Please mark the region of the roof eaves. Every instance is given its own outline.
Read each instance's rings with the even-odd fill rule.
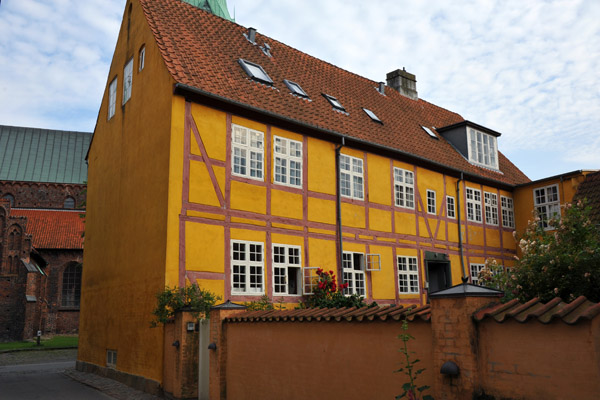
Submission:
[[[208,99],[224,105],[231,106],[244,110],[248,112],[261,114],[277,122],[283,122],[292,126],[313,132],[323,134],[330,140],[334,138],[339,139],[344,139],[346,143],[352,143],[364,147],[393,154],[399,156],[405,160],[412,161],[416,164],[435,169],[440,169],[454,176],[462,176],[475,183],[483,183],[493,185],[502,189],[512,190],[515,185],[457,169],[422,157],[383,145],[367,141],[300,121],[263,109],[259,108],[209,92],[203,90],[183,83],[175,83],[174,88],[174,93],[188,98],[192,97],[195,101],[199,97]],[[320,139],[324,137],[319,135]]]

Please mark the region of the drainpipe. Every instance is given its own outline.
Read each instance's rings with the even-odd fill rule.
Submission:
[[[340,176],[341,168],[340,155],[341,150],[345,145],[345,138],[341,137],[342,143],[336,146],[335,150],[336,156],[336,199],[337,203],[336,208],[336,219],[338,242],[337,256],[338,266],[338,284],[343,283],[343,248],[342,229],[341,206],[341,185]]]
[[[460,187],[460,183],[464,180],[464,176],[462,171],[460,177],[456,184],[457,200],[457,209],[458,231],[458,239],[462,276],[462,282],[465,283],[468,281],[468,276],[466,275],[464,261],[464,252],[462,240],[461,217]]]

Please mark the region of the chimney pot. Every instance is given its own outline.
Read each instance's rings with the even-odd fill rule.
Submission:
[[[387,85],[391,87],[399,92],[403,95],[414,100],[418,100],[418,95],[416,87],[416,76],[408,72],[403,68],[402,70],[398,69],[387,74],[386,77],[387,81]]]
[[[256,29],[251,27],[249,28],[246,36],[249,41],[254,44],[255,44],[256,30]]]

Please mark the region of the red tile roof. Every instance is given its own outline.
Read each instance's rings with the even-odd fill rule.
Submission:
[[[542,303],[536,298],[524,304],[515,299],[505,304],[496,304],[479,311],[473,315],[476,321],[481,321],[485,319],[491,319],[500,323],[512,319],[522,323],[532,320],[547,324],[556,319],[560,319],[565,323],[571,325],[584,320],[590,320],[600,314],[600,303],[594,303],[588,300],[583,296],[581,296],[570,303],[563,302],[560,298],[556,298],[546,303]]]
[[[84,230],[84,219],[80,216],[83,211],[44,210],[24,209],[11,209],[11,215],[27,217],[27,233],[32,235],[32,243],[34,248],[39,249],[83,249],[83,239],[82,234]]]
[[[586,199],[588,205],[592,208],[591,217],[595,223],[600,224],[600,171],[588,174],[583,182],[578,186],[575,199]]]
[[[499,154],[500,173],[472,165],[452,146],[443,138],[437,140],[430,137],[420,126],[442,127],[465,121],[461,116],[423,100],[411,100],[387,86],[383,97],[376,89],[377,82],[364,78],[306,54],[257,32],[255,46],[245,38],[246,28],[177,0],[139,0],[167,67],[176,82],[236,103],[240,103],[301,124],[333,132],[415,156],[422,159],[470,174],[512,185],[528,182],[528,178],[503,155]],[[273,87],[251,80],[237,62],[241,58],[261,65],[274,82]],[[291,95],[283,82],[284,78],[298,83],[311,98],[307,100]],[[336,112],[324,97],[323,93],[336,97],[349,113]],[[372,121],[361,108],[370,109],[383,121],[383,125]],[[272,57],[266,56],[260,48],[265,42],[269,44]]]
[[[406,308],[401,305],[396,306],[376,307],[370,308],[366,307],[358,308],[354,307],[350,308],[316,308],[285,310],[274,310],[252,311],[241,313],[225,319],[230,322],[260,322],[301,321],[330,321],[334,322],[347,321],[353,321],[364,322],[377,320],[384,321],[388,319],[392,319],[397,321],[406,317],[409,321],[413,321],[417,317],[424,321],[430,321],[430,305],[414,308]]]

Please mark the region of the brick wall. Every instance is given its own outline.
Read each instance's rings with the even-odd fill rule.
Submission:
[[[430,321],[416,319],[409,323],[409,332],[417,339],[409,342],[409,348],[421,361],[417,367],[427,369],[416,384],[432,386],[428,393],[438,400],[485,399],[596,399],[600,389],[600,305],[582,303],[584,317],[565,323],[562,317],[566,311],[559,312],[548,324],[536,320],[535,307],[531,318],[522,323],[509,319],[500,324],[491,318],[477,320],[472,316],[481,309],[488,307],[493,298],[486,297],[431,298]],[[401,365],[400,342],[396,337],[401,331],[401,321],[360,318],[322,321],[277,318],[286,312],[275,312],[259,319],[243,311],[215,310],[211,313],[211,341],[217,344],[217,349],[210,353],[210,399],[297,399],[316,398],[339,399],[389,399],[401,393],[401,386],[406,380],[405,376],[394,372]],[[453,361],[460,369],[456,378],[440,374],[441,366],[447,361]]]
[[[65,199],[71,196],[75,201],[75,208],[86,208],[81,206],[85,200],[85,194],[84,190],[87,185],[75,184],[51,183],[8,181],[0,181],[0,198],[7,194],[13,195],[15,201],[14,208],[41,208],[60,209],[64,208]]]
[[[0,276],[0,341],[11,341],[21,339],[24,328],[25,318],[25,290],[27,281],[26,272],[22,271],[19,275],[5,276]]]

